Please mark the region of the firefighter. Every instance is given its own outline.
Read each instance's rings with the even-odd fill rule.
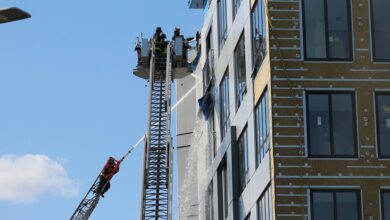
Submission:
[[[112,157],[109,157],[99,177],[100,180],[98,188],[98,192],[102,192],[100,194],[104,199],[104,194],[109,190],[110,186],[110,181],[113,176],[119,171],[119,168],[121,161],[114,160],[116,159]]]
[[[153,36],[153,42],[155,45],[155,52],[159,54],[165,52],[166,46],[167,45],[166,40],[166,36],[162,31],[161,27],[157,27],[154,35]]]

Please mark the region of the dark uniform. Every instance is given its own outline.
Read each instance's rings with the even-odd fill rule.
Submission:
[[[158,53],[163,53],[165,51],[167,44],[165,40],[166,40],[166,36],[162,31],[161,27],[157,27],[156,30],[155,34],[153,36],[153,42],[155,46],[155,52]]]

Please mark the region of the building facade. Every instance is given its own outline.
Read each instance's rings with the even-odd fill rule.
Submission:
[[[177,130],[179,182],[179,197],[180,219],[249,220],[289,219],[334,220],[348,219],[365,220],[390,220],[390,27],[390,1],[386,0],[190,0],[189,7],[204,10],[205,15],[201,32],[201,57],[193,75],[177,82],[177,98],[188,95],[187,104],[178,107]],[[197,91],[188,93],[195,86]]]

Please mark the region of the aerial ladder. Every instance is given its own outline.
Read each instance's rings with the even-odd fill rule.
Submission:
[[[92,186],[79,205],[71,217],[70,220],[87,220],[90,216],[97,205],[100,199],[100,193],[98,189],[100,185],[100,180],[99,175],[95,180]]]
[[[104,171],[102,170],[97,177],[89,190],[80,203],[71,217],[70,220],[88,220],[92,213],[96,207],[100,199],[103,190],[109,182],[110,180],[104,182],[100,182],[103,180],[100,178],[100,174]],[[117,160],[118,165],[133,151],[136,146],[135,144],[118,162]]]
[[[142,78],[148,80],[150,88],[149,93],[147,134],[122,157],[117,163],[121,163],[134,149],[138,145],[140,141],[145,140],[142,179],[141,220],[157,220],[161,219],[172,220],[172,198],[173,152],[171,132],[171,84],[174,79],[178,79],[187,76],[190,72],[187,66],[187,49],[184,48],[188,41],[182,35],[178,34],[178,28],[171,43],[164,39],[158,42],[153,38],[149,40],[144,38],[138,41],[136,45],[136,50],[138,54],[138,60],[136,69],[134,69],[134,75]],[[88,220],[99,201],[103,190],[109,182],[101,183],[100,172],[93,184],[72,215],[70,220]]]
[[[182,35],[176,33],[171,43],[164,40],[160,41],[153,39],[149,40],[145,39],[141,39],[138,43],[136,49],[138,53],[138,63],[137,68],[133,71],[135,75],[149,81],[149,103],[147,131],[145,142],[144,153],[141,204],[141,211],[140,220],[147,220],[172,219],[172,183],[173,165],[171,129],[171,81],[189,75],[186,58],[185,41]]]

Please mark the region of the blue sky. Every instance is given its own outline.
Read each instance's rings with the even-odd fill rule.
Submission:
[[[202,11],[188,9],[186,0],[172,0],[168,1],[154,0],[148,1],[118,0],[113,2],[85,0],[52,1],[46,0],[39,1],[3,0],[0,4],[0,8],[16,6],[24,9],[32,14],[32,19],[0,25],[0,201],[1,219],[14,220],[53,220],[68,219],[90,186],[109,156],[119,157],[146,132],[147,92],[146,82],[132,75],[132,70],[136,61],[133,49],[135,39],[142,31],[145,36],[150,36],[156,26],[161,26],[170,38],[175,26],[180,27],[185,35],[193,35],[201,27],[203,16]],[[141,181],[140,176],[142,156],[140,147],[121,165],[121,170],[113,179],[111,189],[101,201],[90,220],[117,219],[137,219],[139,215]]]

